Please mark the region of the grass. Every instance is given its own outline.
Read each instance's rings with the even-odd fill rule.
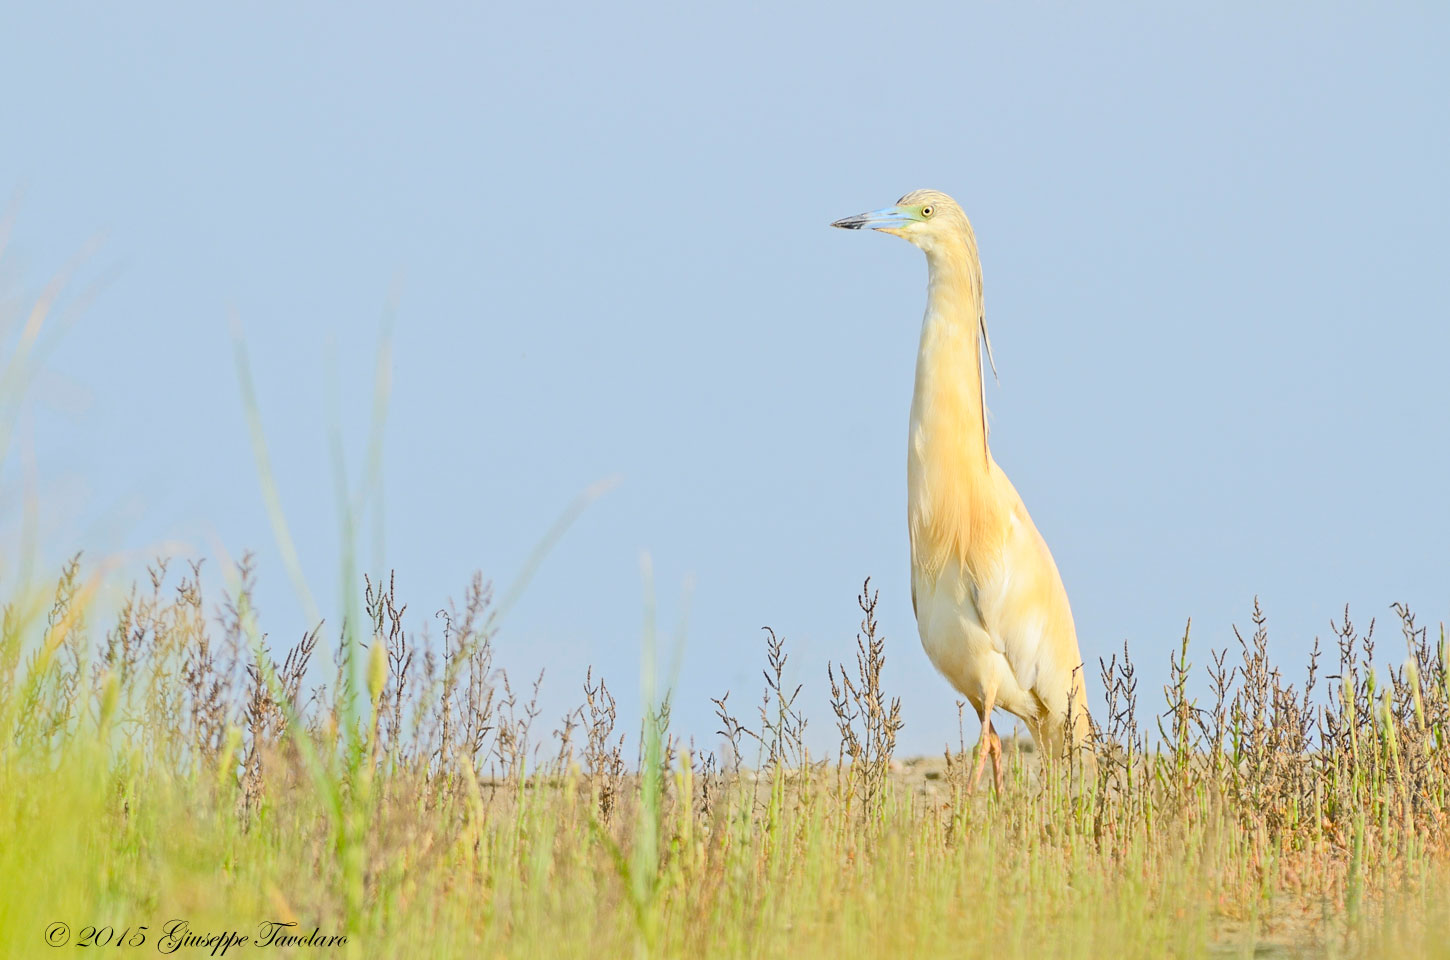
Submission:
[[[1206,659],[1212,703],[1188,699],[1192,643],[1185,632],[1159,706],[1142,703],[1127,650],[1103,665],[1094,766],[1033,756],[1028,744],[1009,745],[1009,781],[1001,794],[966,790],[973,751],[959,740],[939,758],[896,758],[897,701],[884,687],[885,642],[875,624],[875,595],[863,591],[856,663],[833,666],[828,677],[840,747],[825,759],[810,756],[794,690],[784,686],[786,640],[768,632],[761,655],[766,682],[750,710],[724,691],[716,703],[723,749],[702,749],[671,734],[667,697],[641,722],[620,717],[605,679],[586,673],[580,707],[551,732],[539,725],[535,687],[517,686],[492,658],[496,613],[490,587],[477,578],[444,618],[441,638],[414,637],[391,583],[363,582],[363,639],[335,644],[331,663],[316,663],[327,639],[314,629],[275,659],[264,649],[250,603],[252,565],[244,560],[230,595],[209,607],[196,570],[157,566],[110,623],[96,625],[84,570],[74,561],[61,573],[44,614],[8,607],[0,637],[0,955],[59,956],[44,938],[61,922],[68,942],[146,938],[140,949],[221,956],[214,937],[230,930],[253,941],[225,948],[234,957],[278,929],[347,940],[271,950],[362,957],[862,956],[1141,957],[1220,955],[1449,956],[1450,689],[1443,630],[1435,638],[1397,607],[1403,669],[1371,672],[1376,629],[1337,624],[1332,676],[1317,652],[1296,687],[1270,662],[1263,616],[1254,610],[1255,633]]]

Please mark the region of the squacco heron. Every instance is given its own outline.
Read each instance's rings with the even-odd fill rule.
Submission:
[[[1001,708],[1025,721],[1045,762],[1083,745],[1089,726],[1079,649],[1067,595],[1052,556],[1011,482],[992,458],[987,442],[983,351],[996,374],[985,320],[981,269],[973,227],[954,199],[940,192],[920,189],[901,198],[897,205],[836,221],[833,226],[848,229],[870,228],[904,238],[925,252],[929,266],[927,301],[916,368],[907,453],[907,480],[912,602],[922,643],[933,665],[969,700],[981,719],[982,733],[972,783],[975,789],[990,754],[997,788],[1002,784],[1001,743],[992,726],[993,708]]]

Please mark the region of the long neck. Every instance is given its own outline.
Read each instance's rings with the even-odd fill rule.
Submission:
[[[988,497],[991,465],[985,426],[979,346],[979,323],[982,307],[981,274],[973,243],[928,252],[929,272],[928,302],[921,337],[912,407],[908,456],[909,519],[914,555],[942,559],[951,552],[965,557],[975,536],[993,519],[993,498]]]
[[[983,306],[981,274],[974,244],[962,244],[929,253],[929,273],[927,306],[921,334],[912,413],[914,430],[921,426],[930,442],[962,447],[972,465],[985,469],[989,461],[983,393],[979,331]]]

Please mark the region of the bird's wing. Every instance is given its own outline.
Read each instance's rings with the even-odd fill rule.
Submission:
[[[998,573],[991,584],[984,583],[978,599],[984,626],[1011,668],[1020,687],[1036,694],[1054,712],[1069,688],[1080,665],[1076,637],[1066,593],[1049,550],[1010,484],[1006,484],[1013,506],[1007,519]]]

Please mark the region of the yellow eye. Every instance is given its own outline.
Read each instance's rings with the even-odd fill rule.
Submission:
[[[933,206],[927,205],[921,209],[921,213],[924,218],[928,218],[932,216],[933,210]]]

